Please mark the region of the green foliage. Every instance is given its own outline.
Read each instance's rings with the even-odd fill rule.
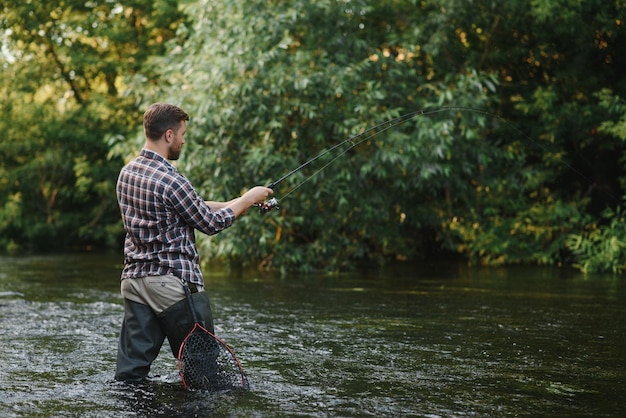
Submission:
[[[114,222],[117,218],[113,189],[117,168],[105,159],[107,150],[93,125],[92,115],[79,109],[59,114],[48,106],[31,104],[18,113],[18,105],[5,113],[11,122],[2,128],[9,138],[16,138],[11,142],[4,142],[0,147],[0,153],[4,161],[2,189],[7,195],[1,216],[9,221],[2,224],[3,238],[39,250],[75,245],[80,242],[85,243],[93,242],[103,230],[102,220]],[[33,124],[33,113],[36,108],[39,119],[48,123]],[[87,228],[87,233],[82,236],[75,234],[79,226]]]
[[[607,120],[600,124],[598,129],[600,132],[609,134],[623,141],[626,141],[626,102],[618,96],[613,95],[613,92],[607,88],[600,91],[597,95],[600,102],[600,106],[608,111],[609,114],[618,116],[618,121],[611,120]]]
[[[577,262],[574,265],[586,273],[610,271],[617,273],[622,273],[626,266],[626,220],[621,210],[615,211],[608,209],[603,213],[604,223],[600,225],[589,225],[586,231],[581,234],[571,234],[567,240],[567,247],[575,254]]]
[[[570,234],[589,219],[581,211],[579,207],[559,201],[551,201],[550,196],[545,196],[529,206],[529,202],[514,202],[522,205],[523,209],[516,213],[505,214],[505,208],[511,208],[512,201],[502,207],[492,203],[479,212],[472,210],[461,218],[453,218],[451,222],[443,225],[444,231],[448,231],[446,235],[451,241],[448,245],[455,245],[458,252],[463,254],[474,264],[498,265],[509,264],[527,264],[554,265],[563,263],[562,253]]]
[[[3,115],[0,121],[3,137],[0,147],[0,248],[44,250],[118,245],[121,231],[114,187],[122,161],[118,158],[109,158],[109,147],[104,138],[134,132],[140,121],[135,100],[126,87],[131,77],[141,72],[151,79],[155,76],[151,68],[142,68],[150,54],[164,54],[166,41],[174,36],[176,27],[182,18],[175,1],[151,1],[87,2],[74,0],[61,2],[3,2],[0,11],[0,19],[3,29],[0,82],[0,105]]]
[[[610,271],[617,273],[623,273],[626,265],[626,225],[622,206],[613,209],[609,207],[603,211],[601,219],[597,222],[586,223],[583,233],[573,233],[568,237],[567,246],[575,256],[576,260],[575,266],[587,273]],[[612,90],[607,88],[597,94],[601,108],[606,109],[608,114],[615,118],[604,121],[598,128],[599,132],[608,134],[622,141],[626,140],[626,105],[620,97],[613,94]],[[623,167],[626,162],[626,156],[622,150],[619,161]],[[625,178],[620,176],[619,181],[623,189],[625,183]]]

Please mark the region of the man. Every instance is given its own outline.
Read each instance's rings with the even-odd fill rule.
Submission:
[[[119,206],[126,233],[124,249],[125,264],[121,277],[121,292],[124,299],[125,313],[120,334],[115,378],[122,381],[139,382],[148,376],[151,364],[156,359],[166,336],[175,357],[183,340],[193,325],[183,287],[185,281],[191,290],[199,320],[213,333],[213,321],[208,297],[205,291],[194,235],[194,229],[209,235],[215,234],[228,227],[253,204],[264,201],[273,191],[269,188],[256,186],[239,197],[227,202],[205,201],[199,197],[192,185],[168,160],[178,160],[184,143],[189,117],[181,108],[169,104],[155,103],[146,110],[143,121],[146,141],[140,155],[121,170],[116,187]]]

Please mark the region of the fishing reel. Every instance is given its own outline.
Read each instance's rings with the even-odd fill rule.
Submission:
[[[277,210],[281,209],[279,207],[278,200],[274,197],[272,198],[266,202],[261,202],[263,203],[258,204],[259,208],[259,212],[260,214],[264,214],[270,211],[275,208]]]

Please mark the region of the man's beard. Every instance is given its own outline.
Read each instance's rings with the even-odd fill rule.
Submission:
[[[170,148],[168,152],[168,159],[171,160],[175,160],[179,159],[181,153],[182,147],[182,146],[177,149]]]

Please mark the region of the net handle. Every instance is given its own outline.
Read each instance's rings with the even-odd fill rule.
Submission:
[[[186,281],[184,282],[183,283],[183,287],[188,303],[188,305],[194,324],[199,324],[199,323],[196,312],[194,303],[193,301],[191,292],[188,285]]]

